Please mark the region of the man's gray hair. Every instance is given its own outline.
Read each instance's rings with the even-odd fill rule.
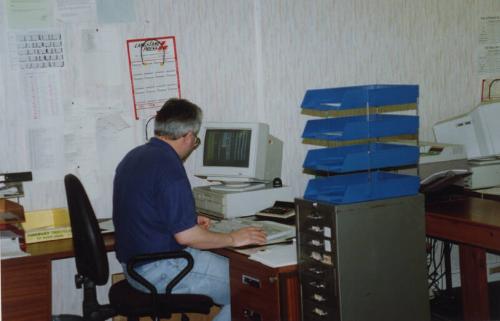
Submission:
[[[202,110],[195,104],[185,99],[170,98],[157,113],[155,119],[154,134],[157,136],[163,136],[175,140],[191,132],[197,134],[200,128],[202,119]]]

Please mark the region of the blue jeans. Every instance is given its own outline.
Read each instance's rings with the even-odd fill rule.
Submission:
[[[227,258],[220,256],[209,251],[203,251],[191,248],[184,249],[191,254],[194,260],[194,264],[193,269],[173,288],[172,293],[190,293],[201,294],[209,296],[218,304],[222,306],[221,310],[213,320],[216,321],[231,321],[229,274],[229,263]],[[171,259],[153,262],[137,267],[136,271],[155,286],[158,292],[164,293],[166,285],[187,265],[185,259]],[[122,263],[123,270],[128,282],[135,288],[147,292],[144,287],[129,276],[126,270],[126,264]]]

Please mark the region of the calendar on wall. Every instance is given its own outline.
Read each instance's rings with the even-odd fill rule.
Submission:
[[[167,99],[174,97],[180,97],[180,88],[177,58],[175,41],[175,37],[171,36],[166,37],[135,39],[127,40],[130,76],[132,87],[132,93],[134,104],[135,119],[146,119],[154,115]]]

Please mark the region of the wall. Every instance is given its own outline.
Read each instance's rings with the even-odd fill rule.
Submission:
[[[26,196],[22,202],[28,210],[66,205],[61,177],[67,172],[76,172],[91,190],[91,197],[99,217],[108,217],[111,213],[111,185],[114,166],[126,151],[143,141],[144,122],[133,120],[131,91],[125,43],[127,39],[170,35],[176,37],[182,96],[199,104],[205,111],[205,120],[238,121],[261,121],[269,123],[272,134],[284,140],[283,182],[293,187],[294,195],[301,196],[309,177],[300,170],[307,148],[299,139],[307,117],[300,114],[300,104],[306,89],[377,83],[399,83],[418,84],[420,88],[421,139],[433,141],[432,126],[435,122],[468,111],[480,101],[480,83],[477,74],[476,53],[481,16],[500,12],[500,2],[492,0],[428,0],[412,1],[382,0],[374,1],[352,0],[274,0],[270,1],[226,0],[151,0],[145,1],[131,0],[136,18],[128,23],[98,24],[94,11],[82,22],[64,22],[54,19],[53,26],[62,30],[67,65],[58,72],[61,79],[61,117],[47,120],[55,128],[64,127],[65,134],[74,133],[79,137],[78,143],[59,137],[51,144],[60,144],[62,153],[74,152],[80,155],[81,168],[66,160],[57,175],[25,184]],[[0,18],[1,32],[0,147],[0,172],[30,170],[29,130],[38,124],[31,119],[23,89],[24,74],[12,69],[9,62],[8,39],[10,33],[5,6],[13,1],[3,0]],[[72,284],[68,281],[54,297],[54,313],[70,312],[79,307]],[[55,274],[71,274],[71,261],[55,264]],[[185,163],[193,185],[203,184],[202,180],[192,177],[193,163],[192,158]],[[119,131],[105,121],[111,119],[122,119],[126,129]],[[85,150],[79,150],[86,137],[94,141],[85,143]],[[88,43],[98,46],[89,52]]]

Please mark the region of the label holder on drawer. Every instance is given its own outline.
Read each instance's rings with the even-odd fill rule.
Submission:
[[[261,283],[259,279],[254,277],[253,277],[243,274],[242,277],[242,283],[246,285],[248,285],[255,288],[261,288]]]

